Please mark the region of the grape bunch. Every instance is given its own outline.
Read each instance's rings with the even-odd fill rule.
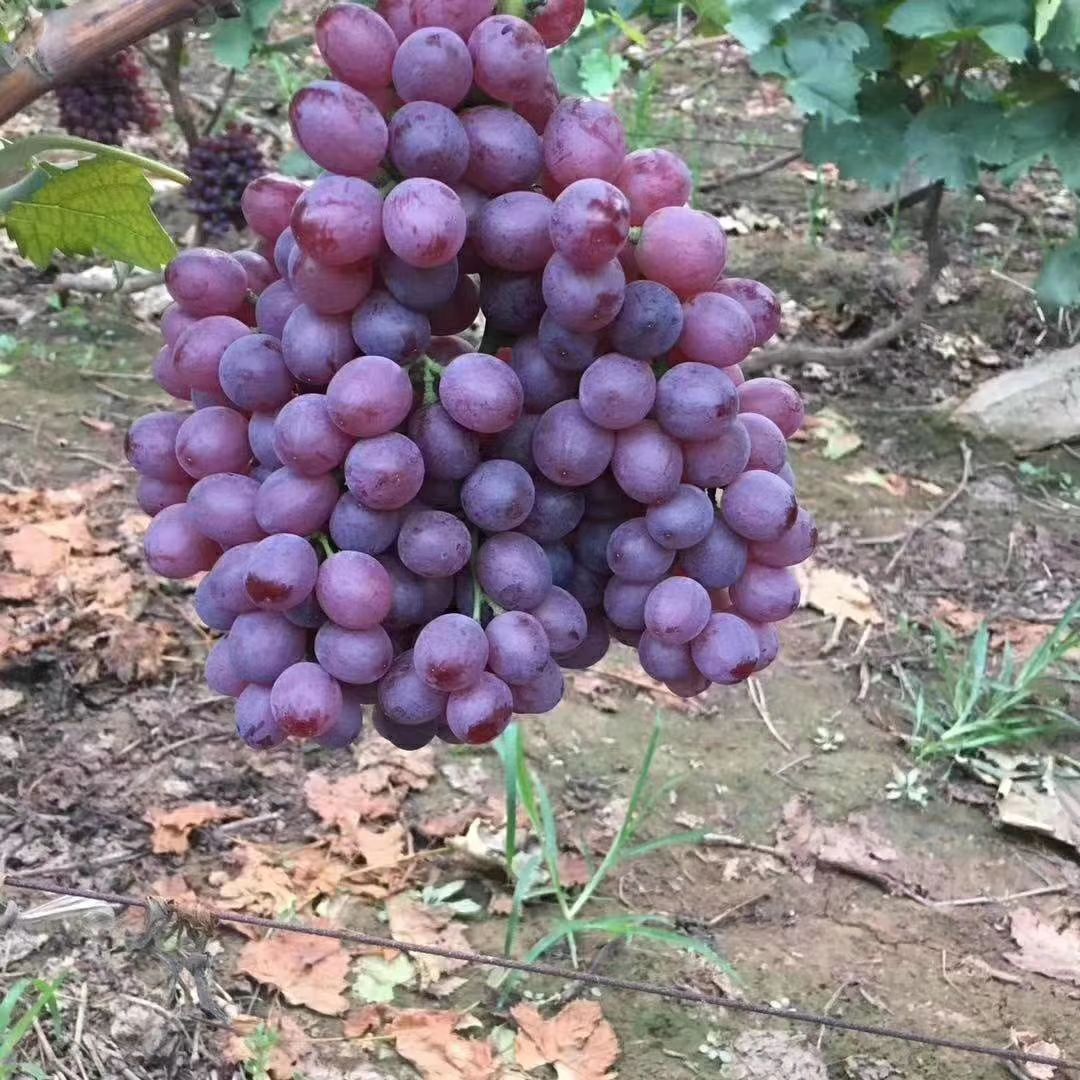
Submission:
[[[185,168],[191,180],[185,191],[186,200],[202,224],[207,237],[220,237],[233,228],[242,229],[245,223],[240,203],[243,193],[249,183],[266,172],[264,160],[250,125],[230,125],[223,133],[202,137],[190,150]]]
[[[128,48],[79,73],[77,79],[56,88],[61,125],[69,134],[111,145],[122,145],[124,133],[136,129],[145,133],[157,129],[161,123],[160,109],[144,83],[145,72],[137,52],[132,48]]]
[[[800,602],[792,566],[807,558],[817,542],[813,518],[798,505],[785,442],[803,425],[803,404],[789,384],[773,378],[744,379],[739,362],[776,332],[780,307],[764,284],[724,275],[727,240],[715,218],[689,208],[691,176],[683,160],[663,149],[628,152],[622,124],[607,104],[558,96],[546,50],[567,38],[581,16],[582,0],[550,0],[528,21],[491,11],[491,0],[384,0],[381,11],[339,3],[318,17],[315,39],[333,77],[300,89],[290,105],[294,137],[325,173],[309,185],[271,174],[247,185],[240,207],[259,244],[234,255],[202,247],[181,253],[165,272],[174,303],[161,320],[165,343],[153,365],[159,385],[195,410],[155,412],[135,422],[126,442],[142,508],[153,515],[144,546],[152,570],[171,579],[201,574],[194,605],[207,626],[223,633],[208,655],[206,678],[212,689],[235,698],[238,733],[249,746],[272,747],[291,737],[340,748],[358,737],[366,710],[375,730],[400,747],[493,740],[517,714],[545,714],[561,701],[565,669],[585,669],[602,659],[613,637],[636,648],[644,670],[681,696],[741,681],[776,658],[779,624]]]

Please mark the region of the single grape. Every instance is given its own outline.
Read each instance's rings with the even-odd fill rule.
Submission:
[[[760,346],[764,344],[776,334],[779,328],[781,316],[780,304],[773,292],[761,283],[754,280],[738,278],[720,278],[711,287],[713,291],[729,297],[741,304],[750,317],[754,327],[754,344]]]
[[[464,615],[449,613],[437,617],[420,631],[413,650],[413,666],[422,679],[431,687],[444,693],[462,690],[474,684],[483,672],[489,656],[489,643],[484,631],[476,621]]]
[[[585,640],[575,649],[555,657],[561,668],[585,670],[596,665],[605,656],[610,644],[610,635],[603,618],[598,612],[592,611],[588,613],[588,627]]]
[[[804,508],[800,508],[794,523],[776,540],[751,543],[749,547],[750,557],[754,563],[777,568],[797,565],[811,556],[817,546],[818,534],[812,515]]]
[[[223,604],[215,594],[210,574],[206,574],[196,588],[193,605],[196,615],[210,629],[221,631],[227,631],[235,620],[237,613],[231,610]]]
[[[538,472],[532,451],[532,441],[535,430],[540,420],[540,416],[524,412],[517,422],[505,431],[495,436],[490,442],[490,452],[493,457],[513,461],[521,466],[535,478]]]
[[[300,89],[292,98],[289,115],[294,136],[301,147],[317,164],[331,173],[367,178],[375,174],[386,151],[388,139],[386,123],[378,110],[364,94],[341,82],[329,80],[317,80]]]
[[[406,371],[391,359],[383,356],[364,356],[350,361],[338,370],[328,385],[325,398],[326,412],[333,424],[349,436],[368,438],[389,433],[405,420],[413,406],[413,389]]]
[[[602,601],[604,612],[614,626],[624,630],[641,631],[645,628],[645,608],[648,598],[656,584],[656,580],[645,582],[633,582],[620,577],[612,577],[603,588]]]
[[[550,72],[546,48],[539,34],[524,20],[511,15],[495,15],[485,19],[474,28],[467,41],[473,64],[474,82],[488,97],[510,105],[542,90]]]
[[[388,671],[393,660],[394,649],[390,638],[380,625],[361,630],[348,629],[327,621],[320,627],[315,637],[314,650],[319,663],[330,675],[344,683],[369,685],[378,682]]]
[[[562,699],[565,689],[565,682],[559,666],[554,659],[550,659],[539,676],[530,682],[511,686],[513,712],[520,714],[540,714],[549,712],[555,708]]]
[[[538,341],[543,354],[553,366],[564,371],[576,373],[583,372],[599,354],[600,334],[595,332],[578,333],[562,326],[549,314],[545,313],[541,319],[538,332]]]
[[[487,201],[477,215],[475,222],[475,239],[477,250],[483,260],[492,267],[515,272],[537,272],[542,270],[553,251],[550,229],[553,203],[540,192],[526,191],[512,191]]]
[[[363,696],[352,687],[341,686],[342,706],[337,719],[324,731],[314,737],[316,743],[325,749],[343,749],[353,744],[360,736],[363,725],[363,707],[367,702],[362,700]]]
[[[160,330],[166,345],[170,347],[174,346],[180,335],[197,321],[200,317],[186,310],[179,303],[173,302],[162,312],[160,320]]]
[[[542,545],[552,570],[553,584],[553,590],[559,588],[568,591],[572,582],[575,568],[573,554],[567,544],[559,542]]]
[[[646,363],[613,351],[600,357],[586,369],[581,377],[578,396],[582,411],[595,423],[609,430],[619,430],[637,425],[649,414],[657,394],[657,383],[650,366]],[[734,390],[732,396],[733,408],[735,403]]]
[[[176,370],[173,349],[167,344],[159,350],[152,364],[152,374],[155,382],[163,389],[173,397],[186,402],[190,397],[193,388]]]
[[[464,178],[467,183],[491,196],[531,187],[539,175],[542,158],[540,138],[526,120],[509,110],[493,106],[481,106],[465,110],[459,116],[469,140],[470,158]]]
[[[513,701],[511,690],[505,681],[488,672],[483,672],[469,687],[450,694],[446,705],[446,719],[451,732],[464,743],[475,745],[491,742],[507,727],[512,717]]]
[[[183,251],[168,264],[165,271],[165,285],[171,297],[189,313],[201,317],[227,315],[241,306],[247,294],[247,278],[242,265],[230,254],[215,249],[199,247]]]
[[[252,456],[248,440],[248,423],[244,416],[230,408],[213,406],[199,410],[187,417],[180,426],[176,435],[176,456],[185,472],[196,479],[218,472],[244,473]]]
[[[463,258],[464,246],[458,261],[459,273],[456,288],[447,302],[427,312],[431,333],[442,336],[459,334],[469,329],[475,321],[480,309],[479,289],[474,280],[465,274]],[[464,351],[471,351],[473,346],[469,345]]]
[[[360,91],[387,86],[391,79],[391,66],[399,44],[394,31],[380,15],[368,8],[354,3],[336,3],[322,11],[315,23],[315,42],[320,53],[334,77]]]
[[[352,336],[362,355],[385,356],[402,365],[409,364],[426,350],[430,337],[430,323],[423,313],[411,310],[400,303],[387,291],[374,290],[352,317]]]
[[[564,653],[575,649],[584,641],[587,630],[587,619],[583,608],[576,598],[563,588],[554,585],[540,604],[529,612],[545,631],[551,653]]]
[[[605,576],[592,571],[580,564],[576,563],[572,566],[570,582],[565,586],[567,590],[581,605],[587,612],[603,605],[605,586],[608,580]]]
[[[468,48],[459,35],[438,27],[416,29],[402,41],[394,58],[392,69],[393,82],[398,93],[405,102],[422,101],[433,102],[454,110],[465,98],[471,87],[473,79],[473,67]]]
[[[395,724],[409,726],[433,725],[444,716],[447,696],[431,687],[419,676],[413,663],[414,653],[410,649],[396,657],[387,673],[380,682],[378,690],[379,704],[386,717]]]
[[[319,571],[318,559],[313,547],[304,537],[285,533],[269,536],[254,545],[248,556],[244,582],[245,592],[257,606],[265,610],[284,612],[302,603],[313,591]]]
[[[402,42],[417,29],[411,10],[411,0],[378,0],[374,8],[390,26],[394,32],[398,42]]]
[[[655,416],[664,431],[676,439],[684,442],[703,441],[719,438],[738,412],[738,394],[732,382],[722,371],[703,363],[686,362],[669,369],[660,379],[657,387]]]
[[[635,253],[637,262],[644,276],[668,286],[681,297],[686,297],[710,288],[712,284],[722,272],[726,261],[727,245],[725,233],[717,220],[708,214],[685,207],[664,207],[655,211],[645,220]]]
[[[180,335],[173,350],[173,363],[177,376],[194,389],[209,391],[220,391],[219,370],[221,359],[227,347],[237,340],[247,337],[251,329],[239,320],[227,315],[215,315],[201,319]]]
[[[611,573],[607,558],[607,548],[611,535],[621,522],[614,520],[585,520],[574,534],[573,540],[575,553],[578,561],[589,570],[606,577]]]
[[[252,543],[245,543],[224,551],[213,565],[210,571],[200,582],[196,594],[197,609],[201,597],[204,605],[229,617],[225,620],[230,626],[236,615],[256,610],[256,606],[247,592],[245,586],[245,578],[250,555],[256,545]],[[227,629],[229,626],[215,627],[215,629]]]
[[[429,583],[439,584],[445,579],[422,579],[403,566],[395,554],[384,552],[378,556],[378,560],[391,578],[391,607],[386,622],[387,627],[399,629],[423,624],[431,596],[425,592],[425,585]]]
[[[794,492],[781,478],[772,473],[761,470],[752,470],[743,473],[726,488],[721,504],[721,513],[728,526],[745,539],[755,541],[775,541],[796,523],[798,506]]]
[[[440,266],[425,268],[413,267],[391,251],[386,251],[380,259],[379,268],[386,288],[399,303],[414,310],[430,313],[450,303],[456,293],[459,277],[458,260],[452,260]]]
[[[466,230],[466,213],[458,197],[452,189],[439,180],[426,177],[414,177],[398,183],[383,202],[383,234],[389,247],[406,262],[415,267],[428,268],[446,263],[456,256],[465,238]]]
[[[758,413],[746,412],[741,414],[739,421],[747,431],[750,438],[750,455],[747,468],[753,470],[764,470],[776,473],[785,465],[787,458],[787,445],[783,434],[775,424],[767,417]]]
[[[292,289],[304,304],[323,315],[341,315],[352,311],[371,291],[373,280],[372,266],[365,264],[356,264],[345,266],[330,266],[319,262],[297,249],[295,256],[290,258],[289,282]]]
[[[189,477],[176,456],[176,441],[185,419],[181,414],[165,411],[147,413],[135,421],[127,431],[124,448],[127,460],[140,475],[163,481],[183,482]]]
[[[246,745],[253,749],[270,749],[282,744],[286,738],[286,734],[272,712],[270,703],[271,689],[267,686],[252,684],[246,686],[237,699],[236,712],[236,726],[238,735]]]
[[[637,645],[639,661],[643,670],[653,678],[665,683],[671,681],[677,682],[692,678],[697,672],[692,659],[689,645],[662,638],[647,630],[641,636]]]
[[[325,266],[344,267],[370,260],[377,256],[382,245],[382,200],[378,190],[366,181],[355,177],[324,174],[298,199],[292,210],[291,227],[297,244],[304,253]]]
[[[544,312],[544,301],[541,278],[535,274],[516,274],[504,271],[489,269],[481,277],[479,296],[480,305],[489,324],[509,334],[519,335],[529,333],[536,329]]]
[[[151,521],[143,543],[148,564],[155,573],[168,578],[185,578],[212,567],[221,549],[199,531],[190,508],[185,504],[166,506]]]
[[[353,550],[376,555],[388,549],[395,542],[403,516],[402,510],[378,511],[363,506],[347,491],[337,501],[329,520],[329,534],[336,547],[342,550]]]
[[[621,520],[641,514],[645,508],[639,503],[628,496],[621,488],[611,472],[607,471],[585,488],[586,505],[585,518],[592,521],[608,521]]]
[[[481,588],[497,604],[505,609],[529,610],[541,603],[552,585],[550,565],[542,548],[533,540],[517,532],[502,532],[488,539],[480,546],[476,561],[475,573]]]
[[[790,616],[799,606],[801,593],[798,581],[790,569],[769,567],[750,562],[743,573],[730,589],[731,600],[735,610],[745,618],[757,622],[778,622]]]
[[[573,487],[585,485],[597,479],[605,470],[611,461],[616,442],[614,433],[592,422],[585,414],[577,400],[570,400],[555,404],[543,414],[535,429],[532,442],[532,450],[537,467],[553,483]]]
[[[623,522],[612,533],[609,539],[606,552],[608,565],[615,575],[638,583],[655,581],[668,572],[674,560],[674,552],[657,544],[649,534],[644,518],[639,517]]]
[[[414,20],[419,27],[446,27],[467,40],[478,23],[490,15],[493,7],[491,0],[412,0],[411,9]]]
[[[630,213],[628,200],[617,187],[603,180],[590,178],[575,181],[565,188],[554,202],[550,223],[551,240],[556,251],[575,267],[586,270],[599,268],[614,259],[627,240],[630,224]]]
[[[431,403],[413,412],[409,419],[408,434],[420,450],[424,463],[425,477],[447,480],[460,480],[469,475],[480,462],[479,441],[475,433],[459,425],[439,403]]]
[[[217,693],[237,699],[249,684],[239,678],[233,667],[229,650],[228,640],[223,638],[214,643],[209,652],[205,667],[204,677],[210,689]]]
[[[660,546],[675,550],[693,546],[705,538],[712,526],[715,515],[715,506],[704,490],[691,484],[681,484],[668,499],[650,506],[645,513],[645,522],[650,535]]]
[[[521,611],[508,611],[496,616],[488,624],[485,630],[489,646],[487,665],[490,671],[510,685],[530,682],[540,676],[549,660],[551,651],[548,638],[543,626],[534,615]]]
[[[553,49],[569,40],[581,21],[586,7],[586,0],[544,0],[530,9],[530,21],[543,40],[548,49]]]
[[[322,609],[331,621],[347,629],[366,630],[378,625],[385,620],[391,608],[392,586],[389,574],[375,558],[362,552],[340,551],[327,558],[319,568],[316,585],[316,595]]]
[[[290,227],[286,227],[280,234],[274,243],[273,262],[279,274],[284,279],[288,278],[289,265],[297,248],[295,238]]]
[[[792,386],[781,379],[762,377],[748,380],[738,387],[740,411],[764,415],[774,422],[786,438],[791,438],[805,423],[805,410],[800,396]]]
[[[285,404],[292,395],[294,386],[292,374],[284,363],[280,341],[265,334],[249,334],[234,341],[225,349],[220,361],[219,374],[222,389],[233,404],[248,412],[274,410]]]
[[[721,368],[741,362],[754,346],[754,327],[749,315],[738,302],[717,292],[700,292],[684,304],[684,325],[677,345],[681,353],[691,360]]]
[[[747,623],[736,615],[728,613],[713,613],[704,629],[691,643],[690,649],[694,664],[701,673],[712,682],[728,685],[745,680],[756,668],[760,653],[757,636]]]
[[[639,226],[656,210],[669,206],[683,206],[689,201],[692,189],[692,176],[685,162],[677,155],[665,149],[645,149],[632,152],[624,158],[614,182],[630,202],[631,225]]]
[[[542,86],[528,97],[515,101],[511,107],[526,120],[538,135],[542,136],[547,123],[557,107],[561,97],[557,81],[549,69],[549,73]]]
[[[339,718],[342,704],[341,690],[337,682],[316,663],[300,662],[284,670],[274,682],[270,697],[271,711],[285,733],[298,738],[309,738],[319,735],[334,725]]]
[[[192,479],[184,473],[184,478],[177,480],[161,480],[151,477],[139,476],[136,489],[136,500],[141,509],[150,516],[154,516],[165,507],[185,502],[192,485]]]
[[[440,725],[435,723],[427,723],[411,725],[400,724],[389,718],[379,706],[372,711],[372,726],[377,733],[400,749],[408,751],[414,751],[422,748],[430,743],[440,729]]]
[[[747,428],[737,419],[726,425],[717,437],[711,440],[690,442],[684,445],[685,479],[690,483],[706,489],[727,487],[744,471],[749,461],[750,453],[750,439]]]
[[[282,357],[289,370],[297,381],[316,387],[327,386],[336,371],[357,354],[348,315],[323,315],[305,305],[298,305],[286,321],[281,336]]]
[[[797,491],[798,486],[796,477],[789,461],[777,473],[792,489],[793,491]]]
[[[759,671],[769,666],[777,657],[780,647],[779,635],[775,625],[768,623],[759,623],[747,621],[757,637],[759,648],[759,658],[754,671]]]
[[[473,549],[469,532],[465,524],[452,515],[438,510],[417,510],[405,516],[397,540],[397,553],[402,563],[415,574],[427,578],[450,577],[467,565]]]
[[[326,525],[341,493],[337,481],[330,473],[312,477],[301,475],[287,468],[279,468],[262,482],[255,503],[256,519],[264,531],[270,534],[289,533],[306,536],[321,531]]]
[[[271,261],[256,250],[242,249],[232,253],[234,258],[244,267],[249,292],[254,293],[257,297],[272,284],[279,280],[280,276]]]
[[[350,491],[363,505],[376,510],[393,510],[404,506],[416,496],[424,479],[423,459],[416,444],[397,431],[373,438],[357,440],[345,461],[345,481]]]
[[[612,107],[598,101],[567,97],[562,100],[550,118],[543,137],[543,161],[548,172],[560,187],[565,187],[578,180],[592,178],[611,182],[615,180],[626,154],[626,137],[622,124]]]
[[[280,409],[276,417],[274,431],[274,448],[277,455],[286,467],[302,475],[317,476],[338,468],[353,445],[354,439],[342,431],[331,419],[328,409],[328,398],[321,394],[312,393],[297,396]]]
[[[608,330],[613,348],[619,352],[639,360],[652,360],[664,354],[674,346],[682,331],[683,321],[683,308],[677,296],[663,284],[650,281],[632,281],[626,286],[623,305]]]
[[[281,614],[263,611],[241,613],[236,617],[228,637],[230,655],[236,675],[245,681],[269,685],[288,667],[305,659],[307,643],[307,631],[291,623]]]
[[[734,583],[745,570],[747,563],[747,551],[745,542],[726,525],[718,516],[706,537],[697,544],[680,552],[680,563],[685,573],[710,590],[728,587]]]
[[[645,420],[635,426],[618,432],[612,457],[612,471],[619,485],[627,495],[641,503],[652,504],[668,499],[678,487],[683,472],[683,456],[679,445],[653,421]]]
[[[690,698],[697,697],[711,686],[711,682],[698,672],[687,679],[672,681],[666,684],[667,688],[675,695],[684,698]]]
[[[293,206],[305,189],[300,181],[278,174],[268,174],[256,178],[247,185],[241,198],[241,210],[248,224],[255,233],[273,245],[288,226]]]
[[[297,605],[284,612],[287,619],[295,625],[310,630],[316,630],[327,621],[325,614],[319,605],[314,591]]]
[[[585,512],[586,496],[582,490],[555,484],[539,476],[533,483],[532,508],[523,522],[519,523],[520,531],[543,545],[566,537],[578,526]]]
[[[192,518],[200,532],[223,547],[229,547],[261,539],[265,534],[256,521],[254,507],[259,488],[258,482],[250,477],[234,473],[222,472],[209,475],[195,483],[187,496]]]
[[[622,306],[625,293],[625,275],[619,262],[614,259],[594,269],[581,271],[557,252],[548,262],[543,273],[543,297],[552,318],[564,328],[580,333],[594,332],[608,326],[617,316]]]
[[[651,591],[645,605],[644,622],[646,629],[661,642],[683,645],[695,638],[704,628],[712,612],[711,598],[703,586],[693,579],[681,576],[668,578],[659,582]],[[668,682],[666,677],[654,676]]]
[[[557,368],[549,362],[540,346],[537,336],[530,334],[519,338],[513,345],[510,363],[522,386],[525,410],[541,413],[555,403],[574,398],[578,383],[573,373]]]
[[[454,420],[467,429],[485,434],[489,434],[506,430],[520,417],[523,407],[523,391],[517,376],[509,366],[490,354],[470,353],[453,359],[444,370],[439,385],[439,395],[442,405]]]
[[[527,519],[534,505],[535,491],[533,480],[524,468],[509,460],[493,459],[479,464],[464,481],[461,490],[461,505],[468,520],[485,532],[500,532],[515,529]]]

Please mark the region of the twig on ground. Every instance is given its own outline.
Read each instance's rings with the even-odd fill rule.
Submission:
[[[823,1015],[828,1016],[833,1007],[847,988],[857,981],[852,979],[845,979],[837,988],[828,1001],[822,1011]],[[820,1051],[824,1037],[825,1031],[825,1026],[820,1026],[816,1043],[816,1048]]]
[[[1047,895],[1066,893],[1070,891],[1070,885],[1063,884],[1050,885],[1008,894],[998,897],[986,895],[950,900],[944,900],[932,901],[932,906],[939,907],[956,907],[973,906],[989,904],[1003,904],[1017,900]]]
[[[927,184],[912,190],[901,196],[882,203],[865,212],[863,216],[863,223],[870,225],[885,221],[902,211],[913,207],[927,200],[934,188],[935,184]]]
[[[699,185],[699,191],[703,193],[729,185],[756,179],[768,173],[782,168],[800,159],[802,150],[796,150],[783,153],[755,166],[729,173],[717,173]]]
[[[116,276],[110,268],[95,266],[79,272],[58,274],[52,283],[57,293],[74,292],[106,295],[112,293],[131,294],[143,291],[163,283],[164,278],[162,272],[152,272],[131,274],[118,283]]]
[[[793,749],[792,745],[779,733],[773,722],[768,709],[763,689],[759,681],[753,677],[749,677],[746,682],[747,693],[750,699],[765,726],[774,740],[790,753]]]
[[[770,892],[766,891],[750,897],[725,909],[715,916],[706,921],[705,926],[713,928],[744,909],[755,905],[771,896]]]
[[[114,463],[89,453],[75,450],[70,450],[60,447],[57,451],[69,457],[86,461],[108,471],[117,473],[126,471]]]
[[[914,525],[906,534],[884,570],[884,576],[889,577],[905,553],[915,536],[943,514],[959,497],[967,487],[971,471],[971,451],[966,442],[961,442],[962,463],[961,479],[951,493],[925,517]]]

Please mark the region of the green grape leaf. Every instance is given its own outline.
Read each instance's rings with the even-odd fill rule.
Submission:
[[[1049,22],[1040,42],[1044,55],[1055,67],[1073,73],[1080,72],[1080,0],[1063,0],[1055,9],[1053,17]]]
[[[827,124],[819,115],[810,119],[804,133],[803,150],[807,160],[814,164],[834,163],[844,177],[856,180],[882,190],[892,190],[902,178],[908,159],[904,136],[911,121],[911,114],[899,104],[897,96],[890,87],[871,84],[859,95],[859,119]]]
[[[1080,93],[1061,86],[1061,92],[1055,97],[1013,110],[1007,120],[1009,134],[1013,144],[1012,158],[1001,172],[1004,183],[1012,183],[1048,157],[1058,166],[1064,183],[1073,190],[1080,190]]]
[[[72,255],[89,255],[97,253],[109,259],[133,264],[148,270],[160,269],[176,255],[176,246],[155,217],[151,208],[152,186],[138,166],[106,157],[88,158],[54,176],[26,200],[14,202],[7,211],[4,224],[21,253],[42,269],[48,265],[55,251]]]
[[[387,960],[379,956],[367,956],[359,958],[354,969],[356,973],[351,988],[352,996],[362,1002],[379,1004],[393,1002],[396,988],[410,982],[416,972],[412,963],[406,955],[398,954],[391,960]]]
[[[249,64],[256,42],[256,37],[253,27],[245,17],[227,19],[219,19],[215,24],[212,31],[212,48],[215,59],[226,67],[239,71],[244,70]]]
[[[1028,49],[1032,42],[1032,37],[1024,26],[1014,23],[1003,23],[981,29],[979,36],[984,43],[996,53],[1008,60],[1015,62],[1022,62]]]
[[[594,98],[607,98],[614,92],[622,75],[628,66],[626,61],[621,55],[608,53],[599,47],[594,47],[581,58],[578,69],[581,85],[585,94]]]
[[[279,12],[282,6],[283,0],[247,0],[244,6],[244,16],[256,31],[264,31],[268,29],[273,20]]]
[[[728,0],[730,15],[727,28],[749,52],[756,52],[770,43],[777,27],[784,21],[804,7],[807,0]]]
[[[908,154],[928,179],[942,179],[949,188],[969,187],[978,183],[982,165],[1005,165],[1013,155],[1013,139],[1007,127],[1002,110],[993,104],[966,100],[954,105],[930,106],[916,115],[907,132],[905,141]]]
[[[905,0],[893,12],[886,23],[886,28],[902,36],[912,38],[926,38],[949,34],[967,34],[984,28],[1010,24],[1026,27],[1030,18],[1030,0]]]
[[[1045,258],[1036,286],[1036,294],[1041,306],[1055,313],[1060,309],[1075,307],[1080,301],[1080,240],[1072,240],[1051,250]]]
[[[726,32],[730,16],[729,4],[725,0],[688,0],[690,8],[694,11],[698,18],[695,32],[702,36],[715,36]]]
[[[1035,9],[1035,41],[1041,41],[1047,32],[1049,27],[1061,6],[1062,0],[1036,0]]]

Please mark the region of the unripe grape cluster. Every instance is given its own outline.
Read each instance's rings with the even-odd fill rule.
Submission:
[[[813,520],[798,504],[785,443],[803,423],[803,406],[793,388],[774,378],[744,379],[739,364],[778,329],[775,295],[756,281],[724,276],[727,238],[715,218],[690,208],[691,178],[684,161],[663,149],[629,152],[618,115],[604,103],[558,97],[546,49],[567,39],[581,16],[581,0],[552,0],[526,20],[492,12],[491,0],[394,0],[379,10],[339,3],[318,17],[315,39],[332,75],[297,92],[290,113],[296,140],[325,173],[309,185],[269,174],[248,185],[240,205],[259,246],[232,254],[205,248],[182,252],[165,272],[172,298],[154,371],[160,386],[195,410],[156,412],[135,422],[126,444],[143,509],[154,516],[144,544],[151,569],[171,579],[201,574],[194,605],[206,625],[223,634],[210,651],[205,675],[212,689],[235,698],[238,733],[252,747],[272,747],[291,737],[340,748],[357,738],[366,712],[374,729],[400,747],[492,740],[518,714],[548,713],[564,695],[564,671],[596,665],[614,638],[636,648],[644,670],[682,697],[746,679],[776,658],[777,624],[796,610],[800,589],[790,568],[809,556],[817,540]]]
[[[145,85],[145,72],[137,52],[132,48],[128,48],[79,73],[75,80],[58,86],[55,92],[59,106],[61,126],[70,134],[106,144],[120,146],[127,132],[137,129],[145,133],[157,129],[161,123],[160,109]]]
[[[230,125],[223,133],[202,137],[190,150],[185,168],[191,182],[185,189],[185,197],[189,206],[199,219],[207,237],[220,237],[233,228],[240,229],[246,225],[240,204],[243,193],[249,183],[266,172],[264,159],[251,125]]]

